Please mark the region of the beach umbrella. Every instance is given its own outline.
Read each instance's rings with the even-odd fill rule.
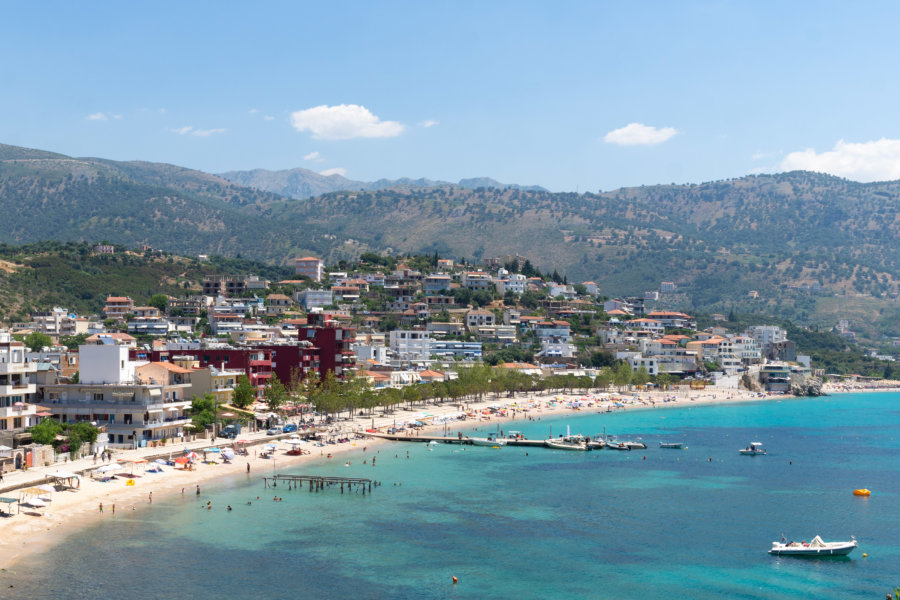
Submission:
[[[191,459],[196,459],[201,457],[195,452],[187,452],[185,455],[186,458]]]
[[[161,465],[163,465],[167,464],[167,461],[164,459],[156,459],[155,462]]]
[[[54,487],[52,485],[48,484],[42,484],[35,487],[38,489],[47,492],[51,493],[56,491]]]
[[[113,463],[112,464],[104,465],[95,470],[98,472],[110,472],[120,470],[123,468],[121,464]]]
[[[229,449],[227,449],[222,451],[221,455],[226,459],[230,460],[235,458],[235,455],[233,451]]]
[[[266,449],[269,450],[274,450],[276,449],[276,445],[274,444],[269,444],[263,447]]]
[[[185,464],[189,463],[191,459],[186,456],[182,456],[184,457],[179,457],[174,460],[175,463],[180,464]]]
[[[203,452],[216,453],[220,452],[223,450],[221,448],[215,447],[211,447],[203,450]]]

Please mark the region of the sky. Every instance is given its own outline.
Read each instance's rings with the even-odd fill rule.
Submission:
[[[232,170],[305,168],[361,180],[417,176],[445,180],[486,176],[508,183],[538,184],[554,191],[597,191],[644,184],[693,183],[798,169],[825,172],[859,181],[900,179],[900,35],[900,2],[561,1],[343,2],[4,2],[0,30],[0,142],[72,155],[165,162],[216,173]]]

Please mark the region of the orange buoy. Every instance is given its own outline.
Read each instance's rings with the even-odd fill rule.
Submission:
[[[452,582],[454,585],[458,583],[458,580],[456,576],[452,576]]]
[[[870,496],[871,492],[867,489],[862,488],[864,489],[857,489],[853,491],[853,494],[857,496]]]

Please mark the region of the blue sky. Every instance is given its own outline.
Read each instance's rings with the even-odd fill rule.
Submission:
[[[861,180],[900,179],[900,42],[895,30],[900,18],[900,2],[516,2],[278,2],[256,3],[208,2],[6,2],[0,26],[0,142],[84,156],[166,162],[209,171],[303,167],[363,180],[408,176],[450,180],[479,176],[566,191],[606,190],[628,185],[699,182],[803,167]]]

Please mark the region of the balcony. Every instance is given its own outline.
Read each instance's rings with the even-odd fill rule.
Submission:
[[[27,383],[23,384],[8,385],[0,384],[0,396],[8,396],[19,395],[36,394],[36,385]]]

